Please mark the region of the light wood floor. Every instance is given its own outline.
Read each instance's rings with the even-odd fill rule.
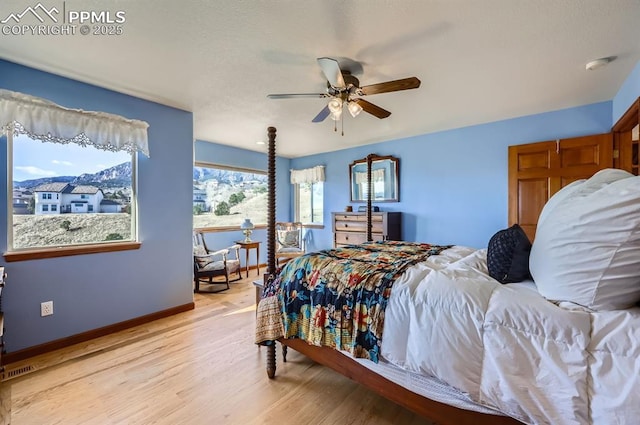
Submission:
[[[231,290],[217,294],[195,294],[196,309],[121,332],[6,366],[8,371],[30,366],[35,371],[6,380],[0,384],[0,424],[24,425],[83,424],[109,425],[114,424],[208,424],[398,424],[427,425],[431,424],[327,368],[318,365],[290,349],[287,363],[282,363],[279,350],[277,377],[273,381],[267,378],[264,365],[266,350],[253,344],[255,308],[255,293],[250,278],[232,284]]]

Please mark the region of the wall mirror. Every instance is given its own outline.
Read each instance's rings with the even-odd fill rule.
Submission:
[[[373,191],[373,195],[372,202],[399,202],[399,196],[398,173],[399,159],[392,156],[382,156],[372,155],[372,170],[371,175]],[[349,170],[351,193],[351,202],[366,202],[368,194],[367,167],[367,158],[354,161],[350,164]]]

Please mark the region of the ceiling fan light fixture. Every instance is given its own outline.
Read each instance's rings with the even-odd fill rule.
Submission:
[[[331,113],[340,115],[342,112],[342,102],[341,100],[336,98],[332,98],[328,103],[328,107]]]
[[[348,109],[352,117],[354,117],[354,118],[362,112],[363,108],[359,104],[357,101],[352,101],[348,103]]]

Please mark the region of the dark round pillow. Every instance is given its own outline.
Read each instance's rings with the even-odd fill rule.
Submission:
[[[529,257],[532,245],[523,229],[517,223],[509,228],[502,230],[493,235],[488,244],[487,257],[487,265],[490,276],[502,283],[508,283],[519,282],[530,278],[529,265]]]

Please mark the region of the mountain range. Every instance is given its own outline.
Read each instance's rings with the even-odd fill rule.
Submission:
[[[265,183],[267,182],[267,176],[266,174],[232,170],[196,166],[193,169],[193,181],[202,182],[208,180],[216,180],[220,183],[226,183],[228,184],[239,183],[247,181],[257,181]]]
[[[74,185],[92,185],[100,188],[123,187],[131,186],[132,167],[130,162],[126,162],[121,164],[108,168],[92,174],[86,173],[79,176],[61,176],[47,177],[13,182],[13,188],[31,189],[43,184],[61,182],[66,183],[70,183]]]

